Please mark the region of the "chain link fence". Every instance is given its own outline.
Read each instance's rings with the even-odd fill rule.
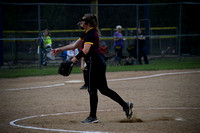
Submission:
[[[59,4],[37,3],[33,4],[25,3],[18,4],[14,3],[2,3],[2,9],[3,37],[0,39],[3,44],[3,60],[2,58],[3,65],[26,64],[39,65],[39,58],[37,51],[38,44],[36,40],[41,38],[39,36],[44,29],[49,29],[51,33],[51,38],[53,43],[52,46],[54,48],[65,45],[79,38],[84,31],[80,30],[77,25],[82,16],[86,13],[95,13],[98,15],[99,23],[99,28],[101,32],[100,43],[102,45],[106,45],[107,49],[108,55],[114,55],[115,52],[113,46],[114,42],[113,37],[116,30],[116,25],[122,25],[122,33],[124,37],[124,42],[123,55],[127,57],[130,55],[127,49],[130,45],[137,44],[137,28],[141,28],[145,36],[147,37],[146,42],[148,54],[149,58],[162,57],[176,57],[180,59],[182,56],[189,55],[200,55],[200,46],[199,44],[200,28],[199,24],[200,20],[195,16],[191,14],[196,14],[200,7],[200,3],[179,3],[157,4]],[[56,61],[62,61],[62,57],[58,55]],[[50,65],[51,64],[56,62],[49,60]]]

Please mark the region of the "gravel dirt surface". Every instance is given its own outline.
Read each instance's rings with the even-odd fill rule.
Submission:
[[[82,133],[101,133],[105,132],[128,133],[165,133],[172,132],[181,133],[185,132],[190,133],[199,133],[200,129],[200,70],[196,69],[191,70],[174,70],[152,71],[138,71],[116,72],[108,72],[107,76],[109,88],[113,89],[115,91],[126,101],[132,101],[134,104],[134,115],[132,119],[127,120],[125,114],[120,106],[109,98],[98,92],[99,99],[97,116],[100,122],[96,124],[81,124],[80,121],[84,120],[89,114],[89,96],[87,90],[81,90],[79,89],[84,83],[66,83],[66,81],[77,80],[83,80],[82,74],[72,74],[68,77],[64,77],[59,75],[46,76],[26,77],[6,79],[0,79],[0,133],[42,133],[67,132],[71,133],[75,132]],[[159,76],[150,76],[156,74],[164,74]],[[149,76],[148,78],[144,78],[143,76]],[[112,79],[121,79],[117,81]]]

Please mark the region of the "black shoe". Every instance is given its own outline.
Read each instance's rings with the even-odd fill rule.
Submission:
[[[87,85],[83,85],[80,89],[87,89],[89,87]]]
[[[93,118],[91,116],[87,117],[84,121],[81,121],[81,123],[98,123],[98,121],[97,117]]]
[[[127,108],[122,109],[125,111],[125,112],[128,119],[132,119],[131,118],[133,114],[132,107],[133,109],[133,103],[129,102],[127,102]]]

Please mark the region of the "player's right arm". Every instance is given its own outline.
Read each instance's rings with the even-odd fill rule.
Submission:
[[[72,50],[73,50],[81,46],[82,42],[83,41],[79,38],[76,42],[62,47],[56,48],[52,50],[50,51],[52,51],[52,55],[56,56],[57,54],[63,51]]]

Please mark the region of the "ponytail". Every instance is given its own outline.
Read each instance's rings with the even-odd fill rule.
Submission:
[[[84,16],[86,20],[87,25],[89,22],[92,28],[93,26],[94,28],[100,36],[100,32],[98,28],[98,23],[97,16],[94,14],[85,14]]]

